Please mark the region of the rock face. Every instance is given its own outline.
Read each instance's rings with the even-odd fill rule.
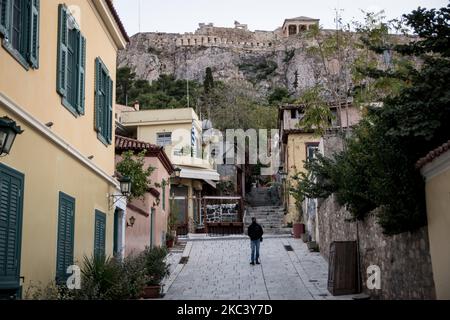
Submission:
[[[253,84],[258,91],[265,92],[274,87],[287,87],[292,91],[296,72],[298,72],[299,90],[311,86],[314,82],[314,74],[313,61],[307,57],[305,50],[309,42],[302,33],[287,37],[283,35],[279,29],[275,31],[250,31],[238,24],[236,28],[221,28],[208,25],[200,24],[200,28],[194,33],[179,34],[159,33],[140,33],[133,36],[127,49],[119,53],[118,63],[120,67],[129,66],[135,71],[138,78],[150,81],[156,80],[162,74],[173,74],[178,79],[185,79],[203,81],[206,68],[211,66],[215,80],[228,81],[242,80]]]

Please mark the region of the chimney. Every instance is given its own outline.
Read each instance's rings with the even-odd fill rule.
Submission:
[[[136,111],[140,111],[140,106],[139,101],[136,100],[133,105],[133,106],[135,110]]]

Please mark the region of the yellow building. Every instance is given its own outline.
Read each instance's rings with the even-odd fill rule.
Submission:
[[[202,228],[201,206],[200,198],[205,188],[215,188],[216,184],[220,177],[216,170],[214,160],[208,155],[203,156],[202,139],[202,123],[192,107],[182,109],[165,109],[122,112],[120,116],[122,126],[132,134],[138,140],[164,147],[167,154],[174,165],[181,169],[180,178],[171,188],[171,193],[176,204],[178,215],[179,233],[195,232],[197,227]]]
[[[450,177],[450,141],[441,146],[419,161],[418,166],[426,180],[426,198],[427,208],[428,230],[432,267],[437,299],[446,300],[450,299],[450,277],[449,273],[450,267],[450,255],[448,247],[450,244]]]
[[[292,195],[287,191],[289,187],[289,182],[297,172],[305,172],[304,163],[307,159],[312,158],[319,147],[320,137],[315,136],[312,132],[307,132],[299,127],[299,122],[302,115],[302,110],[300,106],[294,105],[286,105],[279,108],[279,123],[281,143],[280,149],[281,155],[281,159],[284,169],[287,174],[287,182],[285,186],[285,198],[284,200],[287,212],[286,218],[286,222],[300,222],[299,211],[296,201]]]
[[[68,266],[81,262],[84,255],[91,256],[93,252],[111,255],[113,251],[114,212],[110,195],[117,191],[118,183],[114,177],[114,156],[113,103],[115,99],[116,55],[118,50],[125,48],[128,38],[124,29],[110,0],[70,0],[63,2],[52,0],[0,0],[0,116],[12,119],[25,131],[16,138],[10,154],[0,159],[0,295],[15,296],[32,285],[46,285],[52,280],[64,281]]]
[[[319,149],[321,137],[316,135],[311,131],[307,131],[299,125],[304,115],[304,106],[300,105],[284,105],[279,108],[279,123],[281,143],[280,150],[284,170],[287,174],[287,178],[284,187],[287,191],[292,184],[292,177],[297,173],[307,171],[304,167],[305,161],[314,158]],[[318,204],[317,199],[305,199],[302,204],[303,212],[303,216],[299,216],[299,210],[295,198],[286,191],[284,201],[287,211],[286,222],[300,222],[305,224],[307,233],[313,241],[318,241],[318,229],[317,208]],[[361,113],[359,109],[350,104],[347,109],[344,104],[340,110],[335,106],[330,105],[330,110],[333,115],[333,119],[329,119],[329,129],[333,131],[338,129],[341,122],[343,128],[355,126],[361,119]]]

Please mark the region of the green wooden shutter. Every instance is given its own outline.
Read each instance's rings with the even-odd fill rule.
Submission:
[[[106,215],[100,211],[96,210],[95,215],[95,224],[94,247],[94,255],[97,257],[104,257],[106,252],[105,250],[106,240]]]
[[[9,37],[9,32],[8,34],[9,29],[10,17],[11,10],[10,9],[11,0],[0,0],[0,34],[7,38]]]
[[[102,79],[102,69],[101,64],[99,59],[97,58],[95,61],[95,118],[95,130],[100,133],[101,133],[102,123],[103,123],[102,118],[102,107],[101,109],[102,101],[101,87]]]
[[[106,138],[108,143],[111,144],[112,142],[113,119],[113,82],[109,76],[107,79],[107,87],[108,87],[106,100],[107,102],[107,106],[106,110],[107,114],[107,125],[106,123],[107,130],[107,134]]]
[[[165,182],[163,182],[162,189],[162,208],[165,212],[166,204],[166,187]]]
[[[68,52],[68,24],[67,26],[68,14],[67,9],[65,5],[59,4],[59,14],[58,37],[58,54],[57,77],[57,90],[63,97],[67,97],[67,74]]]
[[[39,20],[40,0],[28,0],[29,6],[28,5],[29,11],[29,19],[28,24],[29,22],[28,46],[28,50],[27,57],[30,63],[33,68],[37,69],[39,65]]]
[[[23,175],[1,164],[0,165],[0,289],[17,289],[20,285],[20,257],[21,241],[22,219],[23,197],[23,186],[24,182]]]
[[[73,265],[74,253],[74,231],[75,209],[75,199],[61,192],[59,196],[58,221],[57,257],[57,264],[56,277],[58,282],[62,282],[66,280],[68,275],[66,273],[68,266]]]
[[[156,209],[152,207],[150,211],[150,248],[153,248],[155,243],[155,229],[154,231],[155,225],[155,221]]]
[[[78,31],[77,35],[78,39],[78,65],[77,63],[78,69],[78,87],[79,89],[77,95],[77,110],[80,115],[83,115],[85,112],[85,77],[86,55],[86,39],[80,34],[82,33]]]

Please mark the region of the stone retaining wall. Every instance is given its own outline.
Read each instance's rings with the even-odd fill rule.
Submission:
[[[333,241],[355,241],[359,237],[359,243],[362,283],[364,293],[371,295],[375,299],[435,299],[435,290],[430,258],[427,226],[413,233],[408,232],[392,236],[387,236],[382,233],[381,227],[377,224],[375,215],[376,211],[363,221],[355,222],[348,221],[350,213],[338,204],[333,195],[319,203],[318,215],[319,231],[319,246],[322,254],[328,261],[330,244]],[[367,277],[367,268],[371,265],[378,265],[381,270],[381,290],[369,290],[366,285]]]

